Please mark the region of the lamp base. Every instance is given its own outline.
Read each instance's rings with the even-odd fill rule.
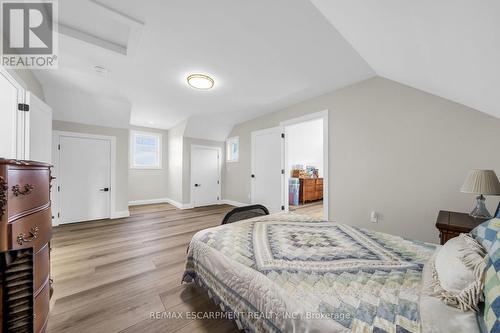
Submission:
[[[470,216],[475,218],[479,218],[483,219],[492,218],[491,214],[490,214],[485,205],[485,197],[482,195],[480,195],[476,197],[476,205],[474,209],[470,212]]]

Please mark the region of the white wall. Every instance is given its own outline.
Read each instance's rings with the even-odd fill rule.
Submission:
[[[7,69],[10,75],[11,75],[27,90],[34,94],[43,101],[45,101],[44,91],[40,82],[35,76],[31,70],[27,69]]]
[[[317,119],[301,123],[286,126],[285,131],[287,139],[287,151],[286,151],[288,166],[291,167],[292,165],[299,164],[306,166],[314,166],[319,169],[319,174],[321,178],[323,175],[323,119]]]
[[[183,138],[186,126],[186,122],[183,122],[168,131],[168,141],[167,178],[168,179],[167,188],[168,198],[179,204],[183,204]]]
[[[239,162],[227,163],[225,179],[225,198],[242,202],[249,202],[250,184],[250,132],[256,130],[276,126],[282,121],[317,111],[329,110],[329,218],[344,223],[427,241],[438,242],[438,233],[435,223],[439,209],[468,212],[474,204],[474,196],[460,193],[460,188],[469,170],[473,168],[494,169],[500,176],[500,120],[454,102],[381,78],[373,78],[349,87],[320,96],[236,126],[229,136],[240,136],[240,151]],[[369,223],[369,215],[372,210],[380,212],[381,218],[378,224]],[[493,211],[499,200],[494,197],[488,197],[489,210]]]

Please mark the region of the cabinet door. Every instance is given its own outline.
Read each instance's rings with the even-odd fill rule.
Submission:
[[[25,121],[25,158],[31,160],[48,163],[51,163],[52,158],[51,154],[52,140],[52,109],[41,100],[29,92],[26,92],[26,102],[30,107],[30,111],[24,114],[26,118]]]
[[[25,115],[23,111],[18,111],[18,103],[24,103],[24,90],[5,70],[0,70],[0,157],[10,159],[24,159],[24,137]]]

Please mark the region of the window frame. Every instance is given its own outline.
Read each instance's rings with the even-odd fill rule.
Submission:
[[[129,161],[129,165],[130,169],[141,170],[159,170],[163,169],[162,152],[162,143],[163,137],[161,133],[153,132],[141,131],[131,130],[130,133],[129,152],[130,156]],[[135,137],[138,135],[154,137],[157,141],[157,149],[156,153],[158,160],[158,164],[154,166],[149,166],[135,165],[135,148],[136,150],[135,141]]]
[[[226,141],[226,161],[227,163],[231,163],[238,162],[239,160],[240,145],[239,140],[239,136],[232,136],[234,137],[229,137]],[[237,145],[237,154],[236,158],[230,159],[231,155],[231,145],[234,143],[238,144]]]

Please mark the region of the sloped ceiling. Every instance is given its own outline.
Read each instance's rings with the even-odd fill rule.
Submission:
[[[471,1],[467,0],[330,0],[311,0],[330,22],[350,43],[375,71],[379,75],[436,95],[452,100],[500,118],[500,1],[496,0]]]
[[[121,110],[120,125],[124,116],[130,117],[130,124],[167,129],[190,117],[191,136],[223,140],[234,124],[321,94],[374,76],[373,70],[323,16],[309,0],[263,0],[245,1],[223,0],[206,1],[196,0],[145,1],[127,0],[73,0],[59,2],[60,39],[59,44],[59,70],[37,71],[36,75],[44,86],[49,104],[63,105],[64,94],[77,92],[101,100],[115,99],[119,106],[111,119]],[[196,91],[186,85],[187,74],[202,72],[212,75],[217,83],[211,91]],[[108,103],[91,103],[82,116],[86,122],[93,121],[100,123],[107,110],[99,107]],[[101,76],[91,69],[95,64],[109,69],[107,74]],[[66,109],[55,109],[55,118],[65,118]],[[135,46],[134,52],[129,52],[131,40]],[[80,113],[74,112],[70,119],[76,119]]]

